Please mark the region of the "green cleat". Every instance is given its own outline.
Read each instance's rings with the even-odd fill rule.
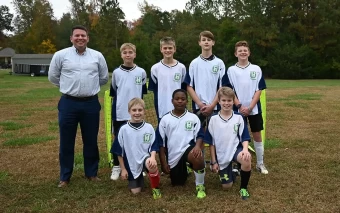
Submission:
[[[155,200],[161,198],[162,197],[161,194],[160,189],[156,188],[154,188],[152,189],[153,197]]]
[[[239,192],[240,192],[240,195],[243,200],[247,200],[250,196],[248,190],[243,188],[241,188]]]
[[[197,198],[200,198],[201,199],[206,197],[205,188],[206,187],[202,184],[196,186]]]

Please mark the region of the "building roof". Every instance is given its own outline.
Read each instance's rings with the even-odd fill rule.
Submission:
[[[0,52],[0,57],[13,57],[11,56],[15,55],[15,50],[11,48],[7,47],[8,48],[1,49]]]
[[[46,58],[48,59],[53,57],[53,54],[16,54],[11,58],[16,59],[36,59],[41,58],[39,59],[44,58],[44,59]]]

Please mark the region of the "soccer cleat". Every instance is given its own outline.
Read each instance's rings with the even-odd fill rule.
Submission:
[[[202,184],[196,186],[197,198],[200,198],[201,199],[206,197],[205,188],[206,187]]]
[[[119,166],[114,166],[112,169],[112,173],[110,179],[113,180],[118,180],[120,175],[121,169]]]
[[[239,192],[241,197],[243,200],[247,200],[250,196],[248,190],[243,188],[241,188]]]
[[[256,169],[261,173],[264,174],[268,174],[268,170],[266,168],[264,164],[259,164],[261,165],[256,165]]]
[[[158,199],[161,198],[161,194],[160,189],[156,188],[154,188],[152,189],[153,197],[154,199]]]

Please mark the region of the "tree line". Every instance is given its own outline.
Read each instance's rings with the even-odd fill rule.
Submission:
[[[1,17],[0,22],[0,47],[12,47],[18,53],[52,53],[71,45],[69,39],[71,27],[78,24],[85,25],[89,29],[90,40],[89,47],[101,51],[106,58],[110,71],[121,64],[119,48],[122,43],[129,42],[134,43],[137,47],[137,57],[135,62],[147,71],[162,58],[159,49],[159,40],[166,35],[175,38],[177,47],[175,58],[188,66],[193,59],[199,55],[198,36],[201,31],[208,30],[214,33],[216,40],[213,52],[224,61],[227,67],[235,63],[234,48],[235,43],[240,40],[246,40],[250,43],[251,53],[250,61],[260,66],[266,78],[291,79],[340,78],[340,1],[335,0],[191,0],[187,2],[185,10],[163,11],[159,8],[144,1],[139,7],[142,15],[138,20],[126,21],[124,13],[120,7],[118,0],[69,0],[71,4],[71,10],[58,19],[54,17],[53,10],[48,0],[12,0],[17,15],[10,14],[7,6],[0,6]],[[11,31],[14,35],[8,35],[7,31]]]

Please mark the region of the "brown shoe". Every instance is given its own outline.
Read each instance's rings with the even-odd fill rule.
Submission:
[[[87,177],[87,178],[89,181],[98,182],[102,180],[96,176],[94,177]]]
[[[67,181],[60,181],[58,185],[58,188],[62,188],[67,187],[67,186],[69,182]]]

